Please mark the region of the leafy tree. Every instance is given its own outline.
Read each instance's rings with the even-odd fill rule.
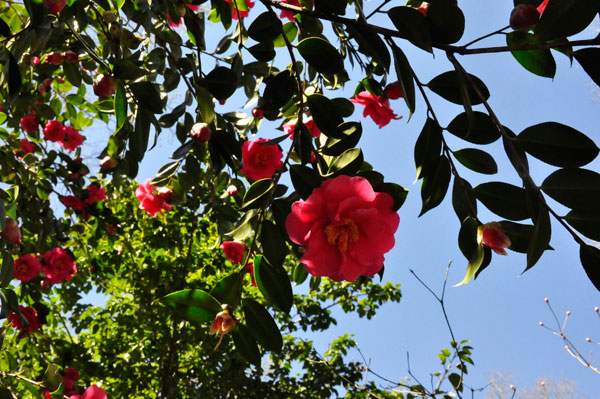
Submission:
[[[399,285],[376,283],[383,273],[384,254],[390,250],[407,190],[372,168],[360,149],[362,122],[349,120],[357,104],[380,128],[399,118],[389,103],[402,98],[412,116],[418,93],[425,101],[428,114],[414,149],[417,176],[421,181],[422,215],[439,206],[452,184],[452,204],[460,223],[459,246],[468,261],[465,284],[490,265],[493,255],[508,249],[526,254],[526,271],[550,248],[552,215],[580,246],[581,264],[592,282],[600,290],[600,252],[581,237],[599,241],[600,174],[584,168],[598,156],[599,148],[585,134],[558,122],[545,122],[514,133],[500,121],[487,101],[490,94],[483,81],[466,70],[456,55],[509,52],[527,71],[546,78],[555,76],[554,49],[577,61],[598,85],[598,39],[568,40],[585,29],[600,10],[600,0],[516,0],[510,26],[460,45],[466,21],[456,0],[408,1],[405,6],[391,6],[387,0],[368,7],[360,0],[220,0],[164,1],[128,0],[25,0],[0,2],[0,140],[1,314],[8,321],[0,328],[0,397],[80,397],[90,398],[131,396],[171,398],[280,397],[461,397],[472,348],[452,335],[451,348],[441,351],[442,370],[434,388],[401,383],[390,389],[359,385],[365,366],[344,357],[356,345],[350,336],[341,336],[322,357],[296,332],[324,330],[336,322],[329,309],[334,306],[370,319],[383,303],[400,301]],[[461,175],[463,167],[489,176],[499,171],[495,159],[481,148],[451,148],[445,139],[449,133],[479,147],[500,141],[522,184],[518,186],[495,180],[474,186]],[[151,181],[134,183],[141,161],[163,131],[173,131],[180,145]],[[415,46],[428,53],[445,53],[453,68],[425,83],[401,47]],[[98,155],[100,167],[85,164],[80,156],[90,128],[105,124],[111,132]],[[432,93],[465,108],[445,127],[429,99]],[[529,174],[528,155],[558,168],[539,184]],[[491,35],[506,35],[507,47],[478,47],[477,44]],[[252,115],[227,107],[231,96],[245,96]],[[260,138],[262,123],[281,126],[283,134],[273,139]],[[505,221],[479,220],[478,202]],[[549,197],[570,210],[564,217],[549,205]],[[358,66],[361,78],[351,82],[347,66]],[[347,86],[356,87],[351,100],[338,92]],[[93,305],[84,295],[93,292],[100,294]],[[378,26],[369,22],[375,14],[384,17]]]

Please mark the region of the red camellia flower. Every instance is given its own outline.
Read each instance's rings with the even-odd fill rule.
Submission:
[[[391,109],[387,98],[382,96],[378,96],[366,91],[360,91],[355,97],[351,98],[351,102],[365,106],[363,113],[364,117],[370,116],[380,128],[390,123],[391,119],[400,119],[403,117],[398,117]]]
[[[207,123],[195,123],[192,127],[190,131],[190,135],[193,140],[198,143],[203,143],[209,140],[212,134],[212,131]]]
[[[246,141],[242,146],[242,151],[243,167],[239,172],[251,180],[257,180],[269,178],[282,166],[282,160],[283,154],[277,145],[263,145],[259,144],[269,140],[262,138],[251,141]]]
[[[221,245],[227,259],[229,259],[232,263],[236,264],[240,264],[242,262],[244,253],[246,248],[243,243],[236,241],[224,241]]]
[[[95,385],[91,385],[91,386],[87,388],[83,395],[73,395],[68,399],[107,399],[107,396],[104,390],[99,387]]]
[[[34,255],[28,254],[20,257],[14,261],[14,278],[15,278],[23,282],[29,281],[36,277],[42,269],[42,265],[41,264]]]
[[[68,63],[77,63],[79,60],[79,56],[76,52],[69,50],[65,52],[64,51],[63,57],[65,62]]]
[[[387,85],[384,90],[384,95],[393,100],[403,97],[403,93],[401,89],[400,85],[398,81],[397,81]]]
[[[247,17],[249,14],[249,10],[253,8],[255,3],[251,0],[245,0],[246,4],[248,10],[243,11],[241,10],[236,9],[236,7],[234,3],[232,3],[232,0],[224,0],[227,2],[231,4],[232,4],[232,17],[234,20],[238,20],[238,14],[240,18],[241,17]],[[238,1],[242,1],[240,0],[235,0]]]
[[[250,274],[251,278],[251,282],[254,287],[257,287],[257,285],[255,277],[254,265],[253,263],[249,263],[244,269],[244,273],[246,273]]]
[[[542,16],[549,1],[550,0],[544,0],[537,8],[538,11],[541,19],[541,15]]]
[[[280,18],[286,18],[291,21],[295,21],[294,17],[295,13],[291,11],[287,10],[282,10],[280,14]],[[287,4],[293,5],[294,6],[301,7],[301,5],[298,0],[283,0],[280,2]]]
[[[99,97],[108,97],[112,96],[115,92],[116,88],[116,80],[112,76],[105,74],[98,74],[94,80],[93,85],[93,90],[95,94]]]
[[[505,248],[511,247],[511,242],[507,235],[502,231],[501,226],[498,222],[491,222],[486,224],[478,226],[478,233],[477,238],[479,245],[484,245],[488,247],[498,254],[505,255],[507,254]]]
[[[26,336],[28,332],[32,332],[38,330],[42,325],[38,319],[38,315],[36,311],[33,307],[27,307],[19,306],[21,312],[27,323],[26,327],[23,325],[23,321],[21,317],[17,314],[12,311],[7,320],[15,328],[21,331],[18,335],[19,338],[22,338]]]
[[[71,127],[68,126],[63,128],[64,135],[62,140],[59,141],[59,145],[70,152],[71,152],[82,144],[84,140],[83,136],[79,134],[79,131]]]
[[[73,210],[78,211],[83,213],[85,218],[87,219],[87,215],[88,209],[86,203],[78,197],[71,195],[67,196],[61,196],[59,199],[62,204],[66,207],[72,208]]]
[[[76,381],[80,379],[80,375],[76,369],[70,367],[64,370],[65,374],[65,376],[73,381]]]
[[[62,123],[58,121],[52,120],[54,121],[48,121],[45,126],[43,130],[44,138],[52,142],[58,142],[63,140],[65,135],[64,127]]]
[[[62,54],[59,52],[52,52],[45,55],[44,60],[47,63],[55,65],[59,65],[62,64],[63,58]]]
[[[17,223],[15,220],[9,217],[5,217],[5,226],[4,231],[0,232],[0,236],[9,243],[17,245],[21,243],[21,233]]]
[[[42,267],[46,276],[45,281],[47,283],[60,283],[66,280],[71,280],[73,276],[77,271],[77,269],[73,259],[66,250],[59,248],[55,248],[44,253],[44,263]]]
[[[37,131],[39,127],[39,123],[37,119],[34,115],[29,114],[24,116],[20,119],[20,125],[23,130],[28,133],[33,133]]]
[[[183,21],[183,17],[185,16],[186,11],[183,7],[180,17],[179,22],[174,22],[168,13],[165,14],[170,26],[172,29],[176,28],[181,25]],[[195,12],[200,8],[200,5],[185,4],[185,7],[186,7]]]
[[[422,2],[420,6],[416,9],[420,12],[425,16],[427,15],[427,12],[430,4],[427,2]]]
[[[301,261],[310,274],[317,276],[326,276],[337,281],[354,281],[360,276],[372,276],[383,268],[384,256],[395,245],[394,235],[399,223],[399,216],[392,209],[394,200],[389,194],[376,192],[365,178],[341,175],[326,181],[305,200],[295,202],[286,221],[286,228],[290,238],[294,242],[307,248]]]
[[[311,118],[304,121],[304,125],[313,137],[319,137],[321,133],[319,129],[316,124],[312,118]],[[293,139],[293,133],[297,124],[297,120],[295,120],[295,123],[289,123],[282,125],[283,132],[291,136],[289,137]]]
[[[43,0],[43,4],[46,9],[48,9],[49,12],[53,14],[57,14],[62,11],[66,4],[66,0]]]
[[[223,311],[218,313],[213,321],[209,330],[210,334],[220,334],[220,338],[214,349],[217,349],[221,343],[224,335],[228,333],[235,328],[236,320],[232,314],[231,316],[231,310],[227,304],[222,305]]]
[[[139,208],[145,210],[150,216],[155,217],[158,213],[162,213],[163,209],[168,211],[172,208],[167,202],[162,199],[154,192],[154,188],[151,184],[151,179],[147,179],[144,183],[140,183],[135,193],[138,200],[140,201]]]
[[[21,145],[21,147],[15,152],[22,152],[24,155],[35,152],[35,145],[27,139],[23,138],[24,139],[20,139]]]
[[[157,190],[157,196],[164,201],[168,201],[167,202],[173,197],[174,193],[172,190],[167,187],[162,187]]]
[[[88,198],[84,200],[87,204],[91,205],[97,202],[107,200],[106,191],[104,187],[100,187],[94,184],[89,185],[87,189],[90,194]]]

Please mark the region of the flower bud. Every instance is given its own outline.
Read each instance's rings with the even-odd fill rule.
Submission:
[[[47,54],[44,58],[44,61],[49,64],[55,65],[59,65],[62,64],[63,58],[61,53],[59,52],[52,52]]]
[[[182,18],[186,15],[187,9],[186,5],[180,3],[175,6],[176,14],[181,18]]]
[[[113,12],[109,11],[105,11],[103,14],[103,18],[106,23],[109,24],[117,21],[117,17]]]
[[[210,128],[207,123],[197,123],[192,126],[190,133],[191,138],[198,143],[202,143],[207,142],[210,138],[212,133]]]
[[[427,15],[427,12],[430,5],[428,2],[422,2],[420,6],[416,9],[425,16]]]
[[[6,225],[4,229],[0,234],[3,239],[12,244],[16,244],[17,245],[21,243],[21,233],[17,223],[15,220],[9,217],[6,217],[5,222]]]
[[[101,161],[99,165],[101,169],[111,169],[115,168],[118,164],[118,160],[110,156],[105,156]]]
[[[112,76],[104,74],[100,74],[96,76],[93,85],[93,89],[95,94],[99,97],[109,97],[113,95],[115,91],[116,87],[116,80]]]
[[[396,81],[387,85],[384,90],[384,95],[393,100],[396,99],[401,98],[404,96],[399,83],[400,82]]]
[[[254,118],[259,119],[263,117],[264,115],[264,111],[261,109],[257,107],[256,107],[252,109],[252,114]]]
[[[62,11],[66,4],[66,0],[43,0],[43,4],[44,6],[49,12],[53,14],[57,14]]]
[[[65,52],[64,51],[63,57],[65,62],[68,63],[77,63],[79,60],[79,56],[76,52],[69,50]]]
[[[534,5],[530,4],[518,4],[512,11],[510,15],[510,25],[513,29],[524,32],[528,32],[530,29],[536,25],[540,17],[540,13]]]
[[[501,225],[496,222],[492,222],[479,226],[478,229],[477,240],[479,245],[484,245],[488,247],[498,254],[506,255],[506,252],[504,248],[510,247],[511,242],[507,235],[501,230]]]
[[[166,187],[160,187],[162,188],[158,189],[157,196],[164,201],[169,201],[173,196],[173,191],[170,189]]]
[[[232,184],[227,187],[226,191],[229,196],[234,197],[238,194],[238,187]]]

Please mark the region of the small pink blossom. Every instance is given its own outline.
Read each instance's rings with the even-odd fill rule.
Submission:
[[[13,244],[17,245],[21,243],[21,233],[17,222],[13,219],[9,217],[5,217],[5,226],[4,231],[0,232],[0,236],[6,241]]]
[[[236,241],[226,241],[221,244],[221,248],[224,251],[226,258],[230,260],[233,264],[239,264],[243,261],[243,257],[246,249],[243,243]]]
[[[385,97],[375,95],[367,91],[362,91],[350,100],[354,103],[359,104],[364,106],[363,116],[365,117],[370,116],[377,125],[381,128],[386,125],[389,124],[392,119],[400,119],[403,117],[399,117],[390,109],[389,100]]]
[[[393,100],[400,98],[404,96],[399,83],[400,82],[396,81],[387,85],[384,90],[384,95]]]
[[[90,193],[88,198],[85,199],[85,203],[92,205],[97,202],[107,200],[106,191],[104,187],[100,187],[96,184],[92,184],[87,187],[87,191]]]
[[[271,178],[276,171],[283,165],[282,160],[283,154],[277,145],[263,145],[259,144],[269,141],[263,138],[245,142],[242,146],[242,151],[243,167],[239,172],[249,179],[254,181],[267,178]]]
[[[504,255],[508,254],[505,249],[511,246],[511,242],[508,236],[502,231],[501,226],[498,222],[492,222],[478,226],[478,231],[477,240],[480,245],[484,245],[488,247],[498,254]]]
[[[47,63],[55,65],[59,65],[62,64],[63,58],[62,54],[59,52],[52,52],[45,55],[44,60]]]
[[[16,150],[17,153],[22,152],[24,155],[35,152],[35,146],[32,142],[25,138],[22,138],[21,140],[20,138],[21,146],[18,150]]]
[[[34,255],[28,254],[20,257],[14,261],[14,278],[24,282],[30,281],[34,278],[40,273],[42,269],[42,265]]]
[[[171,206],[157,195],[154,190],[154,186],[151,185],[151,179],[147,179],[144,183],[140,183],[135,193],[138,200],[140,201],[139,208],[145,210],[150,216],[155,217],[158,213],[162,213],[163,210],[170,210]]]

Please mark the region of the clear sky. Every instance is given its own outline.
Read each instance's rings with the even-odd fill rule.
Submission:
[[[584,341],[587,336],[600,342],[600,320],[594,311],[595,306],[600,306],[600,295],[587,278],[579,262],[578,247],[560,225],[553,223],[552,251],[545,254],[533,269],[521,275],[525,265],[525,255],[509,251],[508,256],[494,256],[491,265],[478,279],[465,286],[450,287],[462,280],[467,264],[457,246],[459,222],[452,209],[449,194],[439,207],[418,218],[421,205],[420,182],[413,184],[415,177],[413,154],[414,143],[425,121],[425,103],[418,97],[417,111],[410,121],[403,100],[393,101],[394,110],[405,118],[380,129],[369,119],[363,120],[362,107],[358,107],[352,120],[362,120],[364,130],[360,145],[367,160],[390,181],[396,182],[411,190],[406,203],[399,211],[401,222],[396,235],[396,246],[386,257],[384,280],[403,284],[403,299],[399,305],[384,306],[371,321],[340,315],[338,326],[326,332],[312,335],[321,354],[325,351],[327,343],[342,333],[352,333],[376,372],[392,380],[407,377],[406,352],[410,353],[412,372],[423,382],[429,382],[429,374],[438,371],[439,361],[436,357],[440,349],[448,347],[450,339],[438,302],[408,273],[411,268],[435,290],[440,292],[448,260],[453,260],[446,297],[448,314],[458,340],[467,338],[474,347],[475,368],[471,367],[465,384],[477,388],[489,382],[488,372],[501,371],[515,376],[510,382],[518,388],[530,386],[541,377],[572,379],[577,382],[582,392],[593,398],[600,383],[600,376],[583,367],[564,350],[564,342],[537,324],[542,321],[553,327],[552,316],[543,300],[548,296],[561,321],[567,309],[572,312],[565,332],[582,352],[600,357],[600,347]],[[598,89],[575,61],[571,67],[567,57],[555,52],[557,72],[554,80],[538,77],[527,72],[508,54],[466,56],[459,59],[467,69],[485,82],[491,93],[490,102],[502,123],[517,133],[529,126],[547,121],[555,121],[574,127],[600,143]],[[509,0],[496,1],[462,0],[460,4],[466,16],[467,25],[463,43],[507,25],[513,2]],[[427,82],[438,74],[452,69],[443,52],[436,51],[435,58],[405,42],[399,42],[421,81]],[[487,181],[506,181],[519,185],[519,178],[509,165],[499,142],[481,148],[497,156],[500,173],[494,176],[478,175],[463,168],[460,172],[474,185]],[[146,157],[138,177],[140,181],[155,174],[159,164],[164,164],[177,140],[165,133],[161,135],[158,146]],[[430,93],[441,124],[448,124],[463,108],[449,103]],[[530,158],[533,179],[539,184],[553,169]],[[474,146],[448,134],[447,138],[452,150]],[[500,220],[479,204],[479,217],[484,222]],[[343,92],[349,97],[353,91],[355,82],[362,77],[356,68],[351,74],[353,81]],[[500,37],[480,42],[481,46],[505,45],[504,38]],[[258,136],[271,137],[280,134],[265,124]],[[595,37],[598,26],[597,19],[583,35],[588,38]],[[234,96],[226,105],[227,110],[243,104],[243,99]],[[365,1],[366,14],[378,5],[379,1]],[[257,15],[264,10],[258,1],[251,14]],[[596,160],[586,167],[598,171],[600,163]],[[222,35],[222,29],[217,29],[213,35]],[[384,17],[373,21],[388,23]],[[560,214],[565,210],[557,205]]]

